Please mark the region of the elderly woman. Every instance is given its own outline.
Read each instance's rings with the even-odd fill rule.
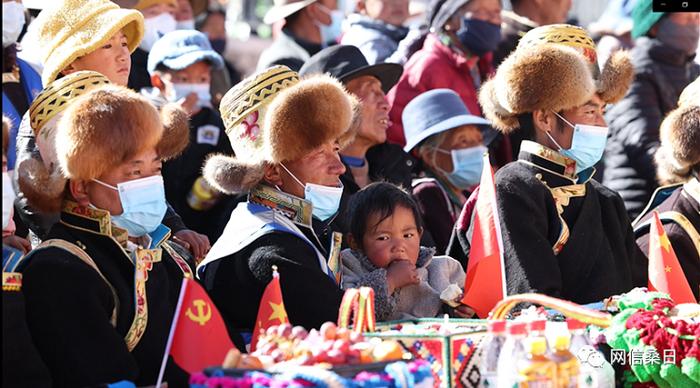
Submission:
[[[422,166],[420,176],[413,181],[413,194],[419,206],[425,229],[431,236],[439,253],[445,252],[456,219],[472,188],[479,183],[482,169],[483,155],[487,150],[486,146],[495,136],[495,132],[491,129],[487,120],[471,114],[455,91],[447,89],[437,89],[419,95],[407,105],[402,117],[406,140],[405,151],[411,152],[419,158]]]

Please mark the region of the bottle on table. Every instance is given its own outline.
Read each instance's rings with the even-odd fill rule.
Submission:
[[[547,343],[545,338],[541,337],[532,337],[525,340],[525,352],[516,361],[517,371],[517,387],[524,388],[555,388],[557,368],[556,364],[546,356],[547,348]],[[510,386],[516,386],[515,384]]]
[[[200,211],[208,210],[214,206],[219,199],[220,195],[214,188],[207,183],[204,177],[200,176],[195,181],[190,192],[187,197],[187,202],[192,209]]]
[[[516,361],[525,356],[524,341],[526,337],[526,323],[518,322],[510,322],[507,326],[507,335],[498,358],[497,368],[498,374],[497,388],[512,388],[518,381],[518,371],[516,367]]]
[[[506,322],[503,320],[496,320],[488,322],[488,336],[485,340],[484,348],[484,354],[480,368],[480,372],[481,380],[479,386],[485,388],[497,387],[498,378],[498,360],[500,355],[506,338],[505,336]]]
[[[561,333],[556,336],[552,348],[550,355],[550,359],[556,364],[556,386],[559,388],[575,388],[578,386],[579,370],[579,362],[575,355],[569,350],[571,342],[569,335]]]
[[[567,325],[568,329],[571,334],[571,343],[569,349],[572,354],[578,358],[579,362],[579,367],[578,386],[581,388],[597,387],[604,388],[611,388],[615,387],[615,372],[613,367],[605,358],[603,354],[594,347],[587,332],[586,324],[574,319],[567,319]]]

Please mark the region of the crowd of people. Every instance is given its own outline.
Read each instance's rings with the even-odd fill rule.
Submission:
[[[353,9],[336,0],[279,0],[264,15],[276,35],[247,78],[222,56],[226,45],[225,12],[197,0],[64,0],[24,6],[19,0],[3,0],[3,387],[93,387],[125,382],[147,387],[156,383],[183,278],[199,280],[221,313],[233,343],[243,352],[248,348],[262,295],[276,267],[289,320],[308,329],[336,320],[345,288],[373,287],[377,320],[438,316],[477,317],[470,305],[445,305],[439,294],[451,285],[464,286],[474,231],[474,209],[485,159],[494,170],[507,294],[537,292],[586,305],[648,284],[649,223],[657,210],[695,298],[700,298],[700,71],[696,56],[700,34],[700,14],[652,12],[652,0],[615,0],[591,30],[565,23],[571,0],[512,0],[509,11],[497,0],[431,0],[422,15],[410,15],[408,0],[359,0]],[[164,374],[169,386],[186,386],[188,375],[170,357]]]

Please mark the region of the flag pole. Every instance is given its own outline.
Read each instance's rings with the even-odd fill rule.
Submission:
[[[501,280],[502,294],[504,298],[508,296],[505,276],[505,272],[504,251],[500,218],[498,211],[498,203],[495,194],[495,178],[492,167],[490,165],[489,153],[487,151],[484,156],[484,162],[488,167],[490,175],[490,179],[494,192],[494,201],[492,210],[497,241],[499,248],[499,258],[501,266]]]
[[[166,345],[166,347],[161,366],[156,384],[156,388],[161,388],[162,381],[164,374],[174,335],[175,330],[182,305],[183,300],[187,289],[187,284],[188,278],[184,276],[182,280],[181,288],[176,307],[175,312],[171,325],[169,336]]]

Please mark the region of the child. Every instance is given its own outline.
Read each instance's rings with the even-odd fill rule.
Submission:
[[[408,193],[389,183],[380,182],[371,184],[361,190],[351,199],[349,219],[350,231],[348,238],[351,249],[344,250],[341,255],[343,268],[342,289],[369,286],[375,290],[376,320],[391,320],[422,317],[434,317],[444,311],[460,317],[466,318],[473,315],[473,311],[465,305],[459,305],[454,309],[447,309],[439,295],[452,284],[464,285],[465,274],[459,262],[447,256],[434,256],[435,249],[420,246],[420,238],[423,231],[417,205]]]
[[[178,102],[190,116],[190,144],[180,156],[165,163],[162,171],[168,201],[189,227],[208,236],[211,241],[215,241],[222,232],[229,217],[226,209],[233,210],[229,197],[222,197],[211,190],[201,177],[201,169],[207,157],[215,153],[232,154],[232,150],[220,116],[216,110],[212,108],[210,91],[211,69],[223,69],[223,58],[211,48],[208,38],[203,33],[193,30],[178,30],[165,35],[154,44],[149,54],[148,68],[154,88],[141,90],[146,94],[158,105],[168,102]]]
[[[9,131],[11,124],[10,119],[3,115],[2,118],[2,164],[3,182],[2,186],[3,192],[3,205],[2,234],[3,246],[7,245],[17,250],[22,254],[26,254],[31,248],[29,241],[15,234],[16,228],[13,218],[14,209],[13,208],[15,195],[8,172],[7,159],[7,155],[9,140]]]

